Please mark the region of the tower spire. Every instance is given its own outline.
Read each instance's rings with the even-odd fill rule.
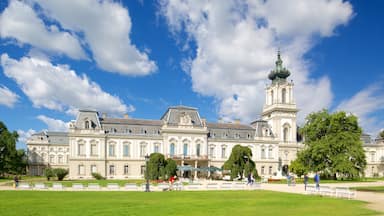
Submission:
[[[289,70],[288,70],[282,66],[283,61],[282,61],[281,57],[281,53],[279,48],[277,54],[277,59],[275,63],[276,65],[274,70],[272,70],[268,76],[269,79],[273,81],[271,82],[282,81],[286,81],[286,79],[290,74]]]

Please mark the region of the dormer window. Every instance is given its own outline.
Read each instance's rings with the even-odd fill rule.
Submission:
[[[89,121],[85,121],[85,129],[89,129]]]

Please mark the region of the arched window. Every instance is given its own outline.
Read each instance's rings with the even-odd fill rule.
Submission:
[[[272,175],[272,166],[269,166],[269,169],[268,174],[271,175]]]
[[[126,157],[130,156],[130,147],[129,143],[124,143],[123,146],[123,156]]]
[[[200,154],[200,150],[201,146],[202,145],[198,144],[196,146],[196,156],[198,156],[199,158]]]
[[[282,90],[282,103],[286,103],[286,90],[284,87]]]
[[[261,153],[261,158],[264,159],[266,158],[266,155],[265,148],[266,147],[262,146]]]
[[[89,129],[89,121],[85,121],[85,129]]]
[[[288,136],[289,128],[288,127],[284,127],[283,132],[283,141],[286,142],[288,141]]]
[[[273,149],[271,145],[268,149],[268,158],[272,159],[273,157]]]
[[[188,155],[188,144],[186,143],[184,143],[183,148],[183,155],[186,156]]]
[[[265,167],[263,165],[261,168],[261,174],[264,175],[265,173]]]
[[[159,153],[159,144],[155,144],[154,147],[154,151],[155,153]]]
[[[176,144],[172,143],[170,145],[170,156],[174,156],[175,152],[175,145]]]

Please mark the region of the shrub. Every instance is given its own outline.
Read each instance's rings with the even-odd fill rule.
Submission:
[[[106,178],[104,177],[100,174],[98,173],[93,173],[95,172],[91,173],[91,174],[95,179],[99,180],[103,180]]]
[[[50,178],[51,178],[55,176],[54,170],[51,168],[46,168],[44,171],[44,175],[47,179],[49,182]]]
[[[54,173],[55,173],[59,181],[62,181],[68,173],[68,170],[66,169],[60,168],[56,168],[58,169],[54,169]]]

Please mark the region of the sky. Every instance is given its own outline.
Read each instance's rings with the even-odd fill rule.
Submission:
[[[231,0],[226,1],[166,0],[149,1],[145,0],[115,1],[93,0],[39,0],[11,1],[1,0],[0,5],[0,120],[6,124],[8,129],[20,133],[18,148],[25,148],[25,140],[32,134],[43,130],[66,131],[70,121],[75,119],[79,109],[94,109],[111,117],[121,117],[127,113],[131,118],[150,119],[159,119],[170,106],[184,105],[198,108],[200,115],[213,123],[220,118],[228,122],[238,119],[246,125],[260,117],[265,98],[265,87],[271,82],[266,78],[274,66],[278,49],[280,50],[284,66],[290,70],[298,110],[298,124],[303,125],[308,114],[325,108],[332,112],[343,111],[356,115],[363,130],[374,138],[384,127],[384,69],[382,65],[384,45],[384,0],[361,1],[323,0],[252,0],[247,1]]]

